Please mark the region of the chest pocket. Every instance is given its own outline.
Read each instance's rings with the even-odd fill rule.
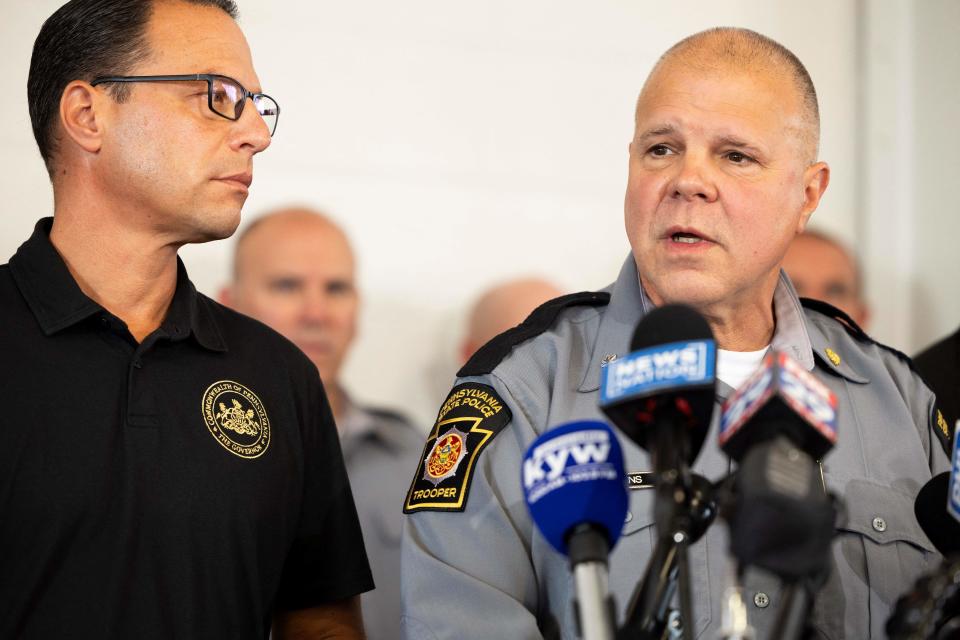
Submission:
[[[910,589],[918,576],[931,572],[940,557],[917,523],[913,509],[913,499],[895,489],[865,480],[851,480],[843,493],[847,517],[838,528],[837,540],[834,544],[833,574],[817,598],[814,624],[826,638],[845,638],[847,630],[870,630],[874,637],[885,637],[884,625],[897,599]]]
[[[623,623],[625,610],[634,591],[643,577],[655,546],[657,534],[653,510],[655,491],[651,489],[629,490],[629,509],[620,540],[614,549],[610,564],[610,586],[617,599],[618,625]],[[688,551],[689,565],[695,618],[694,637],[700,636],[711,622],[711,607],[706,539],[702,539]],[[679,608],[679,600],[675,597],[672,607]]]

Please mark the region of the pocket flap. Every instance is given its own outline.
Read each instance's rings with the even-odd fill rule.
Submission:
[[[846,516],[845,521],[838,524],[838,529],[863,535],[878,544],[886,544],[897,541],[903,541],[929,552],[935,552],[933,545],[923,532],[914,514],[914,497],[906,495],[899,490],[891,487],[857,479],[849,481],[843,495]]]

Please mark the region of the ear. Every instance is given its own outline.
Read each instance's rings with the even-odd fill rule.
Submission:
[[[797,230],[798,235],[804,231],[809,220],[819,204],[821,198],[829,183],[830,175],[830,168],[825,162],[818,162],[808,167],[803,173],[803,194],[804,198]]]
[[[98,118],[98,107],[102,110],[106,108],[105,100],[111,99],[86,82],[75,80],[67,85],[61,97],[59,114],[60,122],[65,135],[86,152],[94,154],[99,152],[102,144],[102,124]]]

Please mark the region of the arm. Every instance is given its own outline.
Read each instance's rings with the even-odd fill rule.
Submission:
[[[508,421],[499,426],[493,418],[481,421],[474,428],[494,428],[494,436],[482,446],[475,432],[466,439],[467,454],[460,462],[455,475],[435,484],[423,480],[425,470],[423,461],[418,465],[407,500],[401,563],[402,633],[407,640],[441,640],[469,638],[490,638],[541,639],[538,619],[540,592],[531,546],[532,527],[523,498],[519,479],[523,449],[535,437],[528,419],[500,381],[491,376],[457,385],[444,405],[439,421],[431,431],[422,459],[431,459],[438,436],[442,442],[452,426],[469,433],[470,420],[472,407],[456,404],[457,393],[488,390],[495,391],[496,399],[509,409]],[[450,489],[459,492],[447,505],[441,499],[417,500],[415,492]],[[455,503],[462,485],[464,503],[461,510]]]
[[[362,624],[360,598],[357,596],[336,602],[306,609],[279,612],[275,615],[272,633],[274,640],[363,640],[365,636]]]

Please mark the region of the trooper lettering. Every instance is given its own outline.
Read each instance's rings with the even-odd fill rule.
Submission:
[[[457,487],[450,487],[448,488],[435,488],[423,490],[418,490],[414,491],[413,498],[415,500],[420,500],[430,498],[451,498],[456,496]]]

